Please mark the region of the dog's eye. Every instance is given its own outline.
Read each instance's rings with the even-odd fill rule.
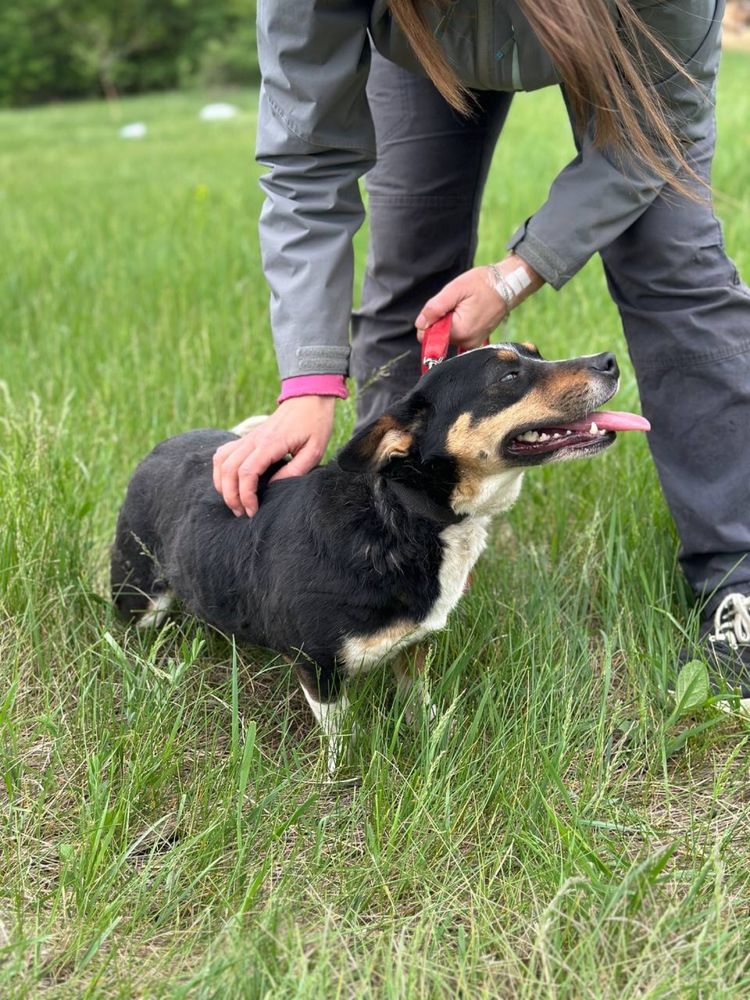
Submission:
[[[500,380],[500,382],[509,382],[515,380],[518,376],[519,373],[516,371],[512,371],[503,376]]]

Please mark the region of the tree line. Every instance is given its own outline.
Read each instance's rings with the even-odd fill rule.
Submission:
[[[47,101],[101,95],[109,96],[199,84],[204,86],[255,83],[258,77],[255,31],[255,0],[6,0],[0,6],[0,106],[20,106]]]

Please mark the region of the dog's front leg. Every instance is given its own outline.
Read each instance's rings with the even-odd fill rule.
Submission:
[[[419,646],[414,650],[405,650],[399,653],[391,663],[391,667],[397,682],[398,690],[407,703],[405,713],[406,720],[411,725],[414,721],[414,713],[407,701],[414,696],[418,697],[428,721],[432,722],[436,718],[437,708],[431,699],[425,679],[425,669],[428,650],[423,646]]]
[[[327,767],[329,776],[333,776],[340,760],[344,740],[343,720],[349,706],[349,702],[345,688],[345,683],[335,670],[318,670],[306,664],[297,666],[297,675],[306,699],[327,740]]]

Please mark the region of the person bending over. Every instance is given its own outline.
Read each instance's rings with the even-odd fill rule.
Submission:
[[[745,696],[750,694],[750,294],[726,253],[709,194],[715,139],[714,103],[724,0],[479,0],[347,0],[261,0],[258,35],[262,79],[256,157],[271,168],[261,181],[266,197],[259,224],[264,268],[271,292],[272,328],[282,382],[277,411],[247,436],[218,450],[214,460],[214,482],[235,514],[255,514],[257,480],[270,464],[291,453],[292,459],[279,476],[302,475],[320,461],[332,431],[336,398],[346,397],[345,375],[356,381],[358,425],[368,422],[413,385],[419,374],[419,335],[429,324],[453,310],[452,342],[475,347],[515,308],[545,283],[558,290],[599,252],[634,364],[644,413],[651,423],[650,445],[666,499],[680,534],[682,567],[704,610],[703,638],[712,663]],[[552,182],[547,200],[508,239],[508,257],[489,266],[473,267],[480,202],[492,156],[516,91],[559,86],[569,114],[576,155]],[[370,244],[361,304],[351,320],[353,269],[352,237],[364,219],[357,178],[368,173]]]

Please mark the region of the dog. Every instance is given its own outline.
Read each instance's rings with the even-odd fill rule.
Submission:
[[[241,641],[274,649],[293,661],[307,702],[328,739],[329,768],[337,766],[348,679],[391,660],[402,688],[413,683],[397,654],[443,627],[464,592],[470,572],[485,547],[490,519],[515,503],[527,468],[592,456],[610,447],[618,430],[648,430],[648,422],[632,414],[595,412],[617,392],[620,371],[612,353],[547,362],[532,344],[499,344],[470,351],[432,367],[408,394],[352,437],[334,460],[301,477],[262,482],[259,511],[252,519],[235,517],[212,485],[212,456],[218,447],[237,436],[232,431],[197,429],[159,443],[136,469],[119,515],[111,563],[112,595],[118,611],[142,627],[158,626],[176,598],[196,617]]]

